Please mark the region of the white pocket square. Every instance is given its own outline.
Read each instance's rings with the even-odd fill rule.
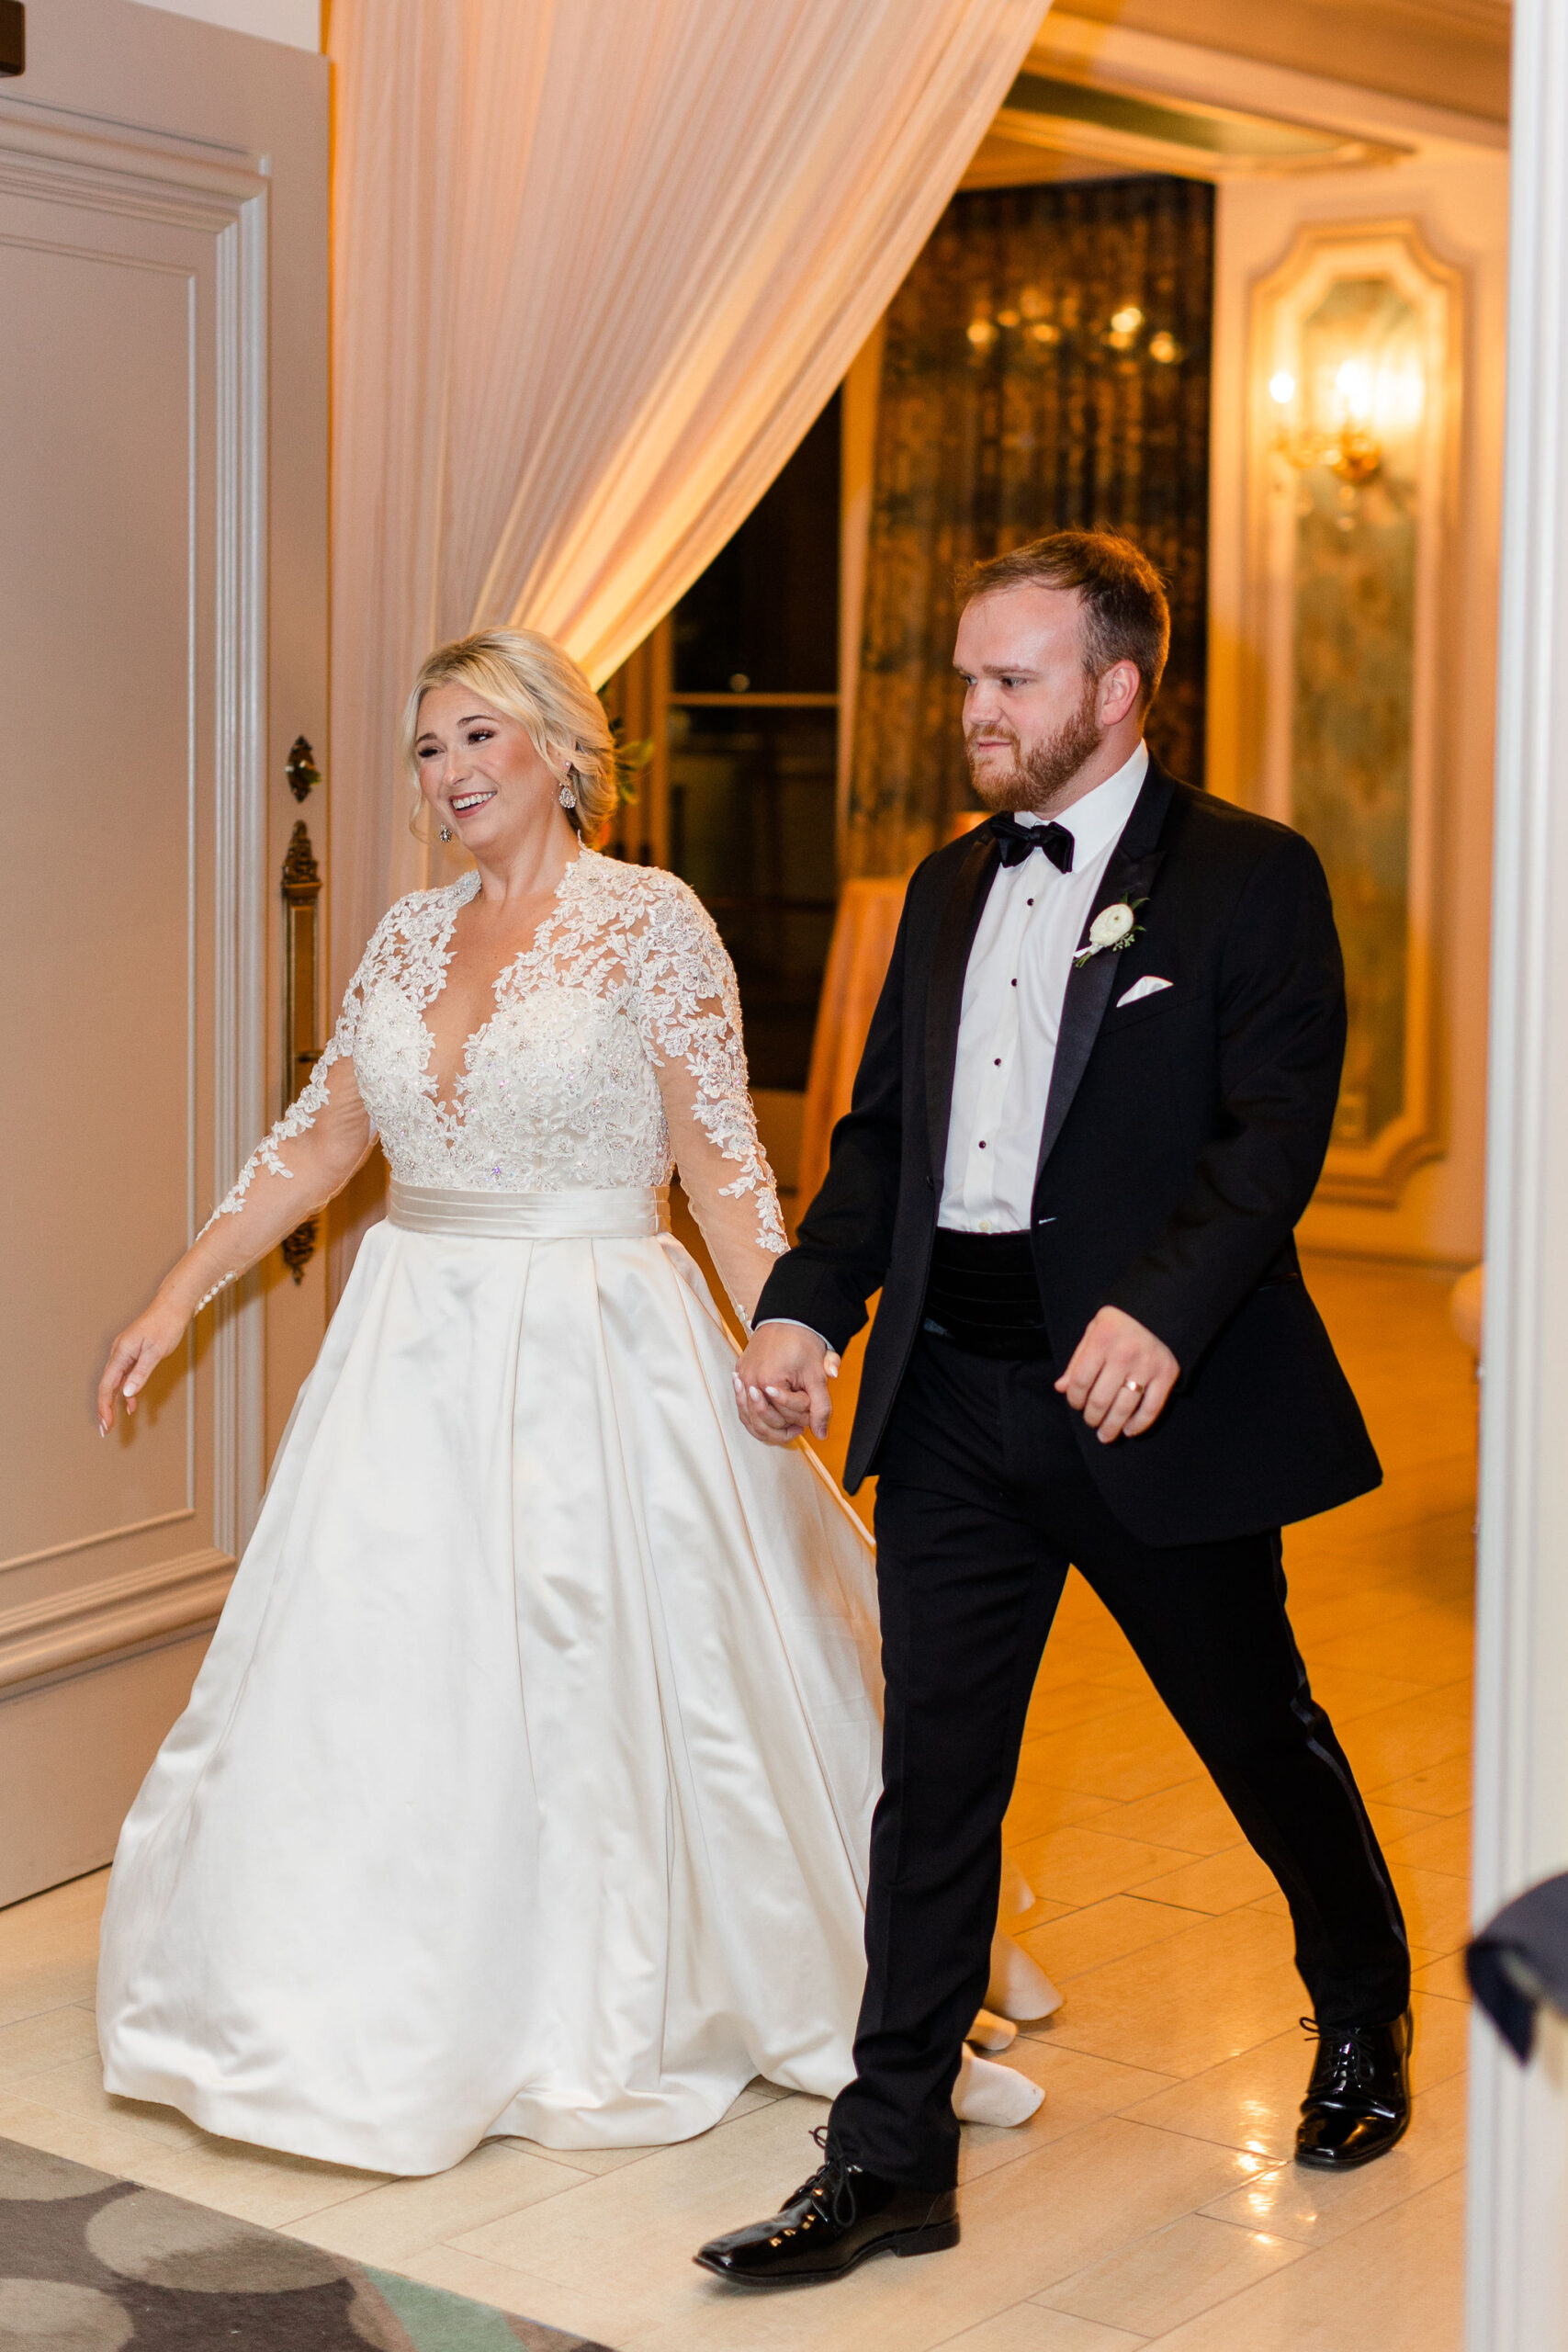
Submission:
[[[1173,985],[1170,979],[1152,975],[1145,975],[1118,999],[1115,1009],[1125,1007]]]

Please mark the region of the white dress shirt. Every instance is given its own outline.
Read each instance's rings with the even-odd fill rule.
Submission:
[[[964,988],[953,1098],[938,1221],[942,1227],[973,1232],[1019,1231],[1030,1226],[1040,1142],[1071,963],[1112,851],[1130,818],[1147,773],[1148,752],[1141,741],[1122,769],[1054,820],[1074,836],[1073,869],[1063,875],[1042,851],[997,872],[970,952]],[[1043,824],[1051,820],[1019,811],[1021,824]]]

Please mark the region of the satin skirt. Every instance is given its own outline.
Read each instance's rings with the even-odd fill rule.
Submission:
[[[98,2020],[108,2091],[175,2106],[214,2134],[400,2175],[441,2170],[495,2133],[581,2150],[673,2142],[713,2124],[753,2075],[829,2098],[847,2081],[863,1973],[863,1877],[879,1769],[877,1635],[871,1548],[859,1522],[810,1454],[763,1448],[739,1428],[730,1384],[735,1352],[696,1267],[639,1195],[595,1195],[590,1232],[560,1230],[564,1196],[466,1196],[553,1203],[554,1230],[417,1230],[417,1200],[369,1234],[281,1446],[263,1510],[186,1711],[164,1746],[124,1826],[104,1917]]]

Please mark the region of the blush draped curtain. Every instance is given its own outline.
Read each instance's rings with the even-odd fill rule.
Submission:
[[[1040,25],[1043,0],[333,0],[329,45],[335,65],[333,736],[333,960],[339,987],[390,896],[430,879],[429,850],[408,833],[411,797],[395,759],[397,715],[415,666],[433,644],[481,625],[513,622],[556,636],[602,683],[704,569],[760,497],[841,378],[939,217]]]

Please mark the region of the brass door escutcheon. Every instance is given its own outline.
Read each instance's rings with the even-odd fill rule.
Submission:
[[[292,746],[286,763],[285,775],[290,789],[297,800],[302,802],[321,779],[314,757],[313,749],[308,739],[300,733]]]

